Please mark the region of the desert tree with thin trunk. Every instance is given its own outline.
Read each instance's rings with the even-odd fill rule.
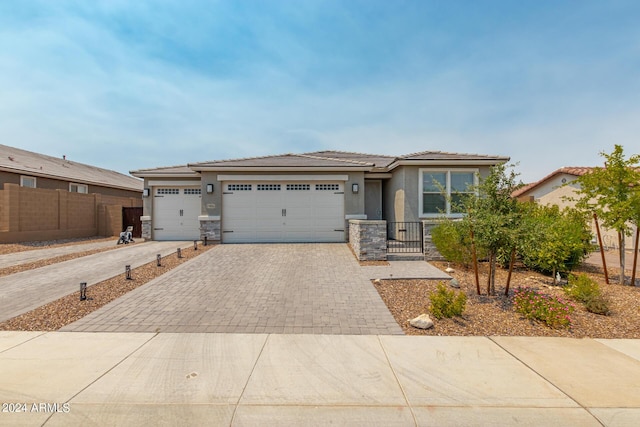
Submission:
[[[578,184],[576,196],[568,199],[575,201],[578,208],[588,212],[595,213],[605,227],[618,233],[619,238],[620,284],[625,284],[625,237],[632,234],[632,224],[640,222],[640,163],[640,155],[632,155],[628,158],[625,158],[623,147],[616,144],[612,153],[600,152],[605,159],[604,167],[596,167],[590,172],[578,178],[572,185]]]
[[[475,242],[487,250],[489,261],[489,275],[487,279],[487,295],[495,295],[495,278],[498,254],[502,249],[511,253],[516,246],[521,221],[522,211],[517,200],[511,197],[512,193],[522,185],[517,179],[518,174],[513,170],[513,165],[498,164],[492,167],[488,176],[480,180],[473,195],[465,200],[469,220],[473,228]]]

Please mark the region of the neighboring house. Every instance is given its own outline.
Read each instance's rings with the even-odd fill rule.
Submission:
[[[64,157],[56,158],[11,147],[0,145],[0,242],[5,243],[27,241],[61,239],[101,235],[108,236],[117,235],[128,225],[134,225],[134,232],[141,232],[140,218],[141,214],[143,181],[117,172],[68,160]]]
[[[514,192],[512,196],[523,201],[535,201],[541,205],[554,204],[561,206],[572,206],[575,204],[564,199],[564,197],[574,196],[578,184],[570,184],[574,181],[594,168],[588,167],[563,167],[553,172],[536,182],[527,185]]]
[[[68,160],[64,157],[58,158],[32,152],[0,144],[0,189],[7,183],[20,185],[22,187],[49,189],[53,190],[58,189],[73,192],[89,194],[93,193],[111,196],[140,198],[142,193],[142,181],[136,178],[113,171]]]
[[[553,172],[536,182],[527,185],[514,192],[512,196],[523,201],[534,201],[542,205],[556,205],[561,208],[575,206],[575,203],[567,198],[577,197],[576,190],[580,186],[575,181],[581,176],[586,174],[593,170],[593,167],[563,167]],[[604,246],[610,248],[615,248],[619,246],[617,232],[602,228],[601,231]],[[632,238],[628,236],[625,243],[627,248],[632,248]],[[595,222],[591,221],[591,226],[594,237],[596,233]]]
[[[455,199],[457,193],[466,191],[477,182],[478,176],[486,176],[491,166],[508,161],[509,157],[427,151],[399,157],[334,151],[320,151],[302,154],[290,154],[197,163],[181,166],[131,171],[132,176],[144,178],[143,215],[143,237],[156,240],[199,239],[206,236],[211,241],[226,243],[259,242],[344,242],[348,240],[347,228],[350,220],[385,220],[389,222],[417,222],[441,217],[441,211],[452,218],[463,215],[450,207],[450,199],[441,193],[442,188]]]

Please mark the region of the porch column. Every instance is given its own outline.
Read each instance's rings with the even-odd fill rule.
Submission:
[[[387,260],[387,255],[386,220],[349,220],[349,242],[358,260],[362,261]]]
[[[151,229],[152,229],[152,225],[151,216],[141,216],[140,218],[142,227],[142,231],[141,236],[145,241],[151,240],[152,236]]]
[[[432,239],[431,230],[440,223],[438,220],[422,220],[423,232],[423,249],[426,261],[442,261],[446,259],[442,256],[439,252],[433,243]]]
[[[200,239],[204,241],[206,236],[207,241],[213,243],[220,243],[221,239],[221,223],[220,216],[214,216],[202,215],[198,217],[200,224]]]

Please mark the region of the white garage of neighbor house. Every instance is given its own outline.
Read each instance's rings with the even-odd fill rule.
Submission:
[[[349,220],[385,220],[395,222],[419,221],[446,215],[452,217],[460,216],[442,193],[441,189],[450,194],[467,191],[469,186],[477,182],[477,177],[486,175],[492,165],[508,161],[508,157],[428,151],[399,157],[335,151],[322,151],[302,154],[289,154],[188,164],[183,166],[168,167],[131,171],[132,175],[144,179],[144,195],[143,238],[157,240],[191,240],[207,238],[211,241],[226,243],[271,242],[344,242],[348,240],[347,232]]]

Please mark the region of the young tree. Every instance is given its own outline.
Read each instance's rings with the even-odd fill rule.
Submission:
[[[615,145],[614,151],[609,154],[603,152],[599,153],[605,158],[605,168],[594,168],[593,171],[580,177],[576,181],[580,186],[577,192],[578,197],[576,206],[583,210],[596,213],[605,227],[617,231],[620,239],[620,284],[625,284],[625,237],[631,234],[631,224],[638,209],[640,185],[640,155],[633,155],[626,159],[623,152],[623,146]]]
[[[489,295],[495,295],[495,279],[497,255],[501,249],[511,251],[516,245],[521,216],[521,209],[517,200],[511,197],[512,193],[523,184],[516,182],[517,175],[513,170],[507,171],[508,165],[500,164],[491,168],[490,173],[486,178],[482,179],[476,190],[476,195],[466,199],[466,207],[469,214],[468,216],[474,231],[476,241],[488,251],[490,268],[489,273],[488,287],[487,291]]]

